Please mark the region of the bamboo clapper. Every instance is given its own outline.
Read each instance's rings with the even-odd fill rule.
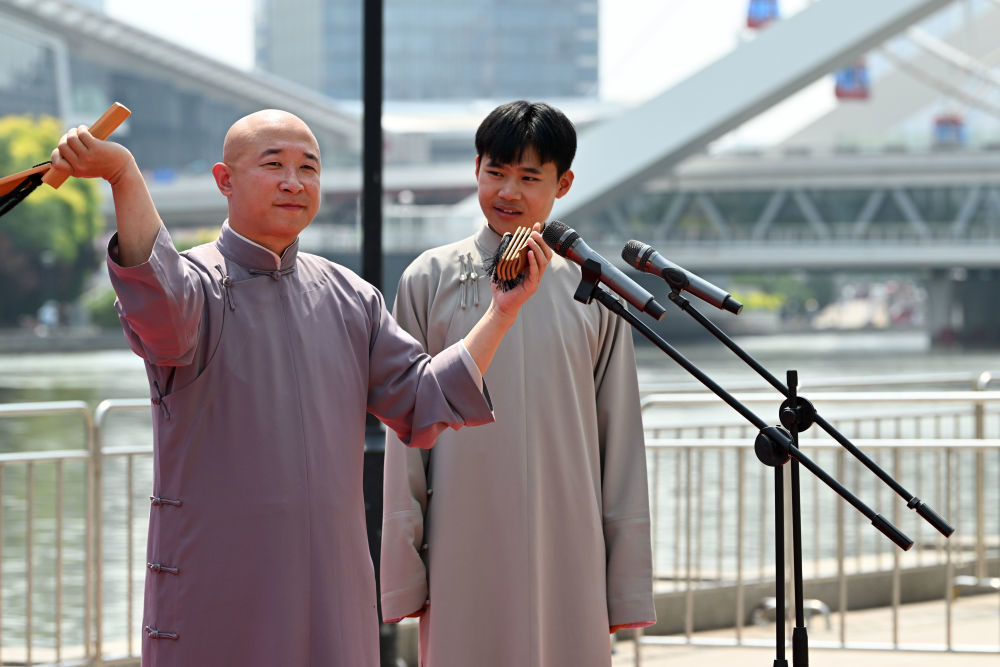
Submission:
[[[505,234],[505,237],[510,236],[502,253],[497,261],[496,270],[496,277],[503,281],[514,281],[523,271],[527,264],[527,252],[529,248],[527,244],[532,228],[519,227],[512,233]]]
[[[42,174],[41,181],[55,188],[59,188],[68,177],[68,173],[53,171],[50,163],[46,162],[26,170],[5,177],[0,180],[0,196],[8,194],[18,187],[25,179],[37,174]],[[88,128],[91,134],[98,139],[105,140],[131,115],[131,111],[122,104],[115,102]]]

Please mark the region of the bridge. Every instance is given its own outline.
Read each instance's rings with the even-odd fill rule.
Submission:
[[[625,241],[633,238],[656,245],[662,253],[691,270],[712,275],[774,271],[921,272],[937,311],[931,328],[966,327],[980,315],[997,282],[1000,214],[1000,146],[987,140],[947,149],[907,137],[900,129],[915,113],[947,95],[974,112],[1000,118],[1000,106],[992,100],[1000,79],[994,72],[1000,59],[987,36],[1000,33],[1000,0],[968,4],[944,0],[821,0],[758,33],[726,55],[647,102],[581,129],[573,192],[553,210],[607,258],[617,258]],[[252,106],[291,106],[347,152],[356,149],[360,120],[315,95],[267,77],[228,69],[207,59],[57,0],[0,0],[0,15],[23,31],[106,62],[127,60]],[[465,234],[479,217],[469,162],[408,164],[386,160],[385,249],[400,258]],[[732,132],[833,71],[868,53],[888,64],[873,81],[873,95],[863,102],[843,103],[766,151],[719,151],[719,146]],[[360,246],[360,169],[344,159],[324,170],[323,209],[303,243],[351,264]],[[224,203],[207,174],[150,181],[155,202],[170,227],[213,226],[225,215]],[[1000,324],[988,320],[975,328],[1000,340]],[[941,17],[975,11],[957,24]],[[391,289],[396,277],[391,267],[383,284]],[[983,39],[970,39],[970,22]]]

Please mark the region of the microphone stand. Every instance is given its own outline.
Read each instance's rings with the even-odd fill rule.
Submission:
[[[955,530],[925,504],[909,493],[820,416],[810,402],[797,395],[797,373],[789,370],[787,388],[700,313],[679,293],[684,283],[671,284],[670,299],[695,318],[786,397],[779,409],[779,419],[783,426],[770,426],[705,374],[633,314],[617,299],[598,285],[601,272],[600,264],[589,259],[582,263],[582,278],[573,298],[588,305],[594,298],[611,311],[624,319],[759,430],[754,446],[755,454],[762,463],[774,467],[776,592],[776,656],[773,667],[787,667],[783,632],[785,612],[784,571],[784,498],[782,465],[790,460],[793,522],[793,561],[796,625],[793,631],[793,664],[797,667],[808,666],[808,645],[803,608],[801,546],[801,509],[799,499],[799,464],[804,466],[871,521],[873,525],[905,552],[915,543],[886,519],[870,508],[808,457],[798,447],[798,433],[817,423],[907,501],[907,507],[915,510],[945,536],[952,535]]]

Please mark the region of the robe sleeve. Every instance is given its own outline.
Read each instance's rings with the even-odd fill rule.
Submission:
[[[409,447],[430,448],[439,434],[446,429],[480,425],[494,421],[488,391],[479,388],[477,377],[471,374],[462,354],[461,342],[453,344],[432,357],[423,351],[423,347],[389,314],[378,292],[371,317],[378,324],[374,328],[369,353],[369,378],[367,404],[368,410],[379,419]]]
[[[380,580],[382,613],[384,622],[395,622],[423,611],[428,597],[428,575],[424,558],[424,521],[428,498],[426,468],[429,452],[409,448],[391,431],[386,431]],[[408,331],[427,349],[426,324],[419,314],[427,312],[426,303],[418,304],[405,274],[399,284],[393,313],[402,328]]]
[[[606,549],[608,619],[611,626],[642,627],[654,624],[656,616],[653,603],[649,505],[645,446],[631,330],[626,321],[606,311],[602,327],[602,342],[595,370],[596,401],[602,461],[603,525]]]
[[[133,267],[123,267],[118,262],[118,239],[115,233],[108,246],[107,263],[112,284],[117,296],[115,305],[130,347],[137,355],[153,365],[178,366],[190,364],[196,352],[199,329],[204,311],[205,297],[200,279],[189,263],[183,260],[173,245],[166,228],[161,225],[150,258],[145,262]]]

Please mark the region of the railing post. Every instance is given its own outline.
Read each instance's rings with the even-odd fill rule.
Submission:
[[[685,512],[684,523],[685,569],[685,617],[684,624],[686,641],[690,642],[693,634],[693,609],[694,603],[693,580],[693,560],[692,547],[693,539],[692,535],[694,518],[691,499],[692,493],[692,448],[688,447],[683,451],[685,488],[684,505]]]
[[[977,439],[985,439],[985,403],[976,400],[974,409],[975,419],[975,433],[974,437]],[[977,378],[974,384],[974,390],[979,391],[986,391],[991,380],[991,376],[989,372],[983,372]]]
[[[26,580],[25,607],[25,633],[26,665],[32,665],[33,627],[32,623],[33,617],[34,552],[33,548],[34,536],[34,463],[30,462],[26,464],[25,481],[26,494],[25,539],[25,576]]]
[[[58,460],[56,464],[56,578],[55,639],[56,663],[62,663],[63,593],[64,512],[64,489],[65,481],[63,460]]]
[[[945,581],[945,650],[951,651],[953,647],[953,597],[954,565],[953,558],[952,541],[948,539],[945,543],[945,568],[946,572]],[[953,482],[952,478],[953,458],[953,450],[949,449],[945,453],[945,470],[944,474],[945,494],[945,516],[952,516],[952,492]]]
[[[986,547],[986,510],[985,487],[985,451],[980,447],[975,454],[975,487],[976,537],[976,576],[981,579],[987,578]]]
[[[3,582],[3,540],[2,538],[5,534],[3,499],[4,497],[4,474],[7,467],[0,465],[0,582]],[[3,615],[2,616],[3,603],[2,586],[0,586],[0,664],[3,664],[3,643],[2,639]]]
[[[978,449],[975,456],[976,466],[975,480],[976,516],[976,564],[975,568],[976,576],[981,579],[987,577],[985,536],[986,524],[985,495],[985,454],[982,449]],[[985,415],[986,411],[985,404],[977,400],[976,407],[976,439],[982,439],[986,437]],[[976,390],[985,391],[991,381],[991,374],[985,371],[979,375],[976,384]]]
[[[737,513],[736,558],[737,578],[736,612],[736,636],[737,644],[741,644],[743,640],[743,632],[745,597],[745,592],[743,564],[744,538],[745,506],[744,496],[746,491],[745,474],[745,450],[741,448],[737,450],[737,489],[736,493]]]
[[[901,549],[893,549],[891,605],[892,644],[894,648],[898,648],[900,643],[900,615],[901,593]],[[896,448],[892,450],[893,474],[896,479],[901,479],[900,449]],[[893,523],[898,526],[901,522],[901,503],[893,503]]]
[[[846,645],[847,638],[846,631],[847,598],[848,592],[845,567],[846,549],[846,534],[845,511],[844,503],[837,502],[835,506],[837,541],[836,551],[837,561],[838,601],[839,629],[839,641],[842,648]],[[846,452],[842,448],[836,451],[836,470],[837,479],[844,479],[846,464],[845,466]]]
[[[90,569],[88,580],[90,591],[88,603],[88,612],[93,613],[94,653],[93,664],[97,667],[103,666],[103,600],[102,589],[103,573],[102,524],[103,520],[102,481],[103,420],[106,409],[106,402],[102,402],[98,407],[93,422],[88,446],[90,453],[89,461],[90,483],[88,498],[91,530],[88,542]]]

